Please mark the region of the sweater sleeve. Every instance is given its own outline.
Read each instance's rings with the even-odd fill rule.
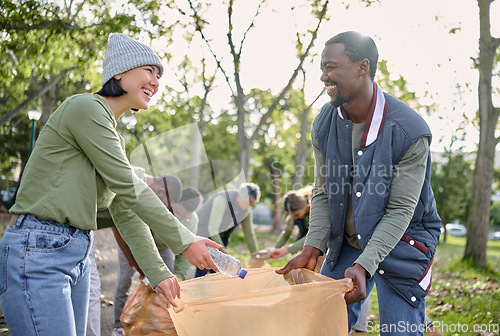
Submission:
[[[181,281],[186,280],[188,276],[189,270],[194,267],[190,264],[182,253],[175,256],[174,273]],[[189,221],[183,221],[182,223],[192,232],[197,232],[198,229],[199,219],[196,213],[194,211]]]
[[[76,106],[64,115],[64,120],[66,131],[71,133],[76,143],[75,145],[83,151],[103,180],[106,185],[126,207],[130,208],[141,220],[147,224],[174,253],[179,253],[186,249],[194,240],[195,236],[174,217],[142,179],[138,178],[128,160],[120,142],[120,138],[116,131],[112,115],[103,112],[104,107],[96,100],[91,103],[97,106],[89,106],[86,100],[84,106]],[[127,241],[127,235],[134,235],[133,229],[124,231],[123,238]],[[117,227],[121,224],[115,220]],[[120,216],[115,216],[117,220]]]
[[[428,138],[424,137],[415,142],[407,151],[395,168],[394,178],[391,185],[391,189],[385,213],[373,233],[364,250],[354,263],[359,263],[372,277],[378,266],[378,265],[392,250],[400,240],[406,230],[413,215],[414,210],[418,202],[425,177],[427,160],[429,149],[429,143]]]
[[[122,202],[116,197],[109,208],[110,213],[120,234],[124,239],[140,267],[150,282],[153,288],[163,280],[173,275],[163,261],[158,251],[150,230],[146,224],[142,221]]]
[[[294,254],[302,250],[303,249],[306,238],[306,236],[303,236],[303,237],[299,239],[295,242],[294,243],[287,246],[287,250],[290,254]],[[304,219],[306,221],[306,225],[308,229],[309,227],[309,216],[304,217]]]
[[[287,215],[285,219],[285,227],[281,234],[280,235],[275,245],[276,248],[279,248],[285,245],[288,241],[294,228],[294,222],[293,218],[289,215]]]
[[[292,244],[291,244],[287,246],[287,250],[290,254],[294,254],[302,250],[303,248],[306,237],[304,236]]]
[[[188,277],[189,270],[193,267],[187,260],[183,254],[182,253],[175,256],[174,271],[174,273],[177,277],[179,279],[182,281],[186,280]]]
[[[246,244],[250,252],[251,253],[252,253],[258,250],[258,246],[256,237],[255,232],[253,226],[253,220],[252,211],[250,210],[248,214],[243,220],[241,223],[242,229],[244,233]]]

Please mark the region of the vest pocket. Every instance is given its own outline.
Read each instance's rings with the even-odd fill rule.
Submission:
[[[410,237],[406,235],[403,235],[401,239],[401,241],[403,241],[407,243],[415,248],[424,254],[427,254],[429,248],[425,246],[425,245]]]
[[[428,264],[422,276],[419,280],[418,283],[422,289],[423,289],[427,292],[429,292],[431,286],[432,278],[432,267],[433,261],[433,257],[430,262]]]

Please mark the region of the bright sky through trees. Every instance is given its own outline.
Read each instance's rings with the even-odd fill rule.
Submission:
[[[339,32],[347,30],[356,30],[373,37],[379,48],[380,58],[388,61],[389,70],[394,76],[401,75],[408,81],[408,89],[416,92],[417,96],[424,97],[426,90],[432,95],[426,99],[439,104],[439,112],[426,117],[434,134],[433,150],[442,151],[443,146],[449,145],[450,132],[458,129],[464,112],[469,118],[474,118],[477,108],[477,70],[472,68],[472,57],[476,57],[478,52],[479,22],[477,2],[468,0],[413,1],[401,0],[381,0],[379,4],[375,4],[368,8],[356,1],[348,10],[340,4],[334,4],[330,12],[332,20],[322,27],[315,52],[320,53],[326,40]],[[280,74],[280,70],[284,71],[284,76],[290,72],[294,64],[287,66],[280,64],[287,59],[286,54],[294,52],[293,46],[288,46],[276,35],[286,28],[286,23],[279,25],[280,12],[276,12],[272,29],[262,27],[261,36],[267,36],[260,49],[255,47],[255,65],[247,68],[249,75],[255,75],[247,87],[260,86],[264,78],[268,83],[274,78],[278,86],[273,89],[278,90],[285,79]],[[309,66],[307,86],[311,101],[323,85],[319,80],[319,59]],[[477,129],[471,124],[466,122],[466,132],[465,151],[472,151],[476,149]],[[491,10],[493,36],[500,36],[500,3]],[[277,44],[275,55],[262,50],[270,50],[273,42]],[[326,101],[326,97],[316,104],[320,106]],[[264,77],[261,74],[273,74]],[[443,143],[437,142],[442,137]],[[500,103],[497,97],[496,104]]]
[[[466,151],[475,151],[478,138],[476,127],[469,122],[463,123],[463,113],[470,119],[474,117],[477,110],[477,90],[478,72],[473,67],[473,60],[478,54],[479,22],[477,0],[423,0],[419,1],[401,0],[382,0],[377,4],[367,7],[358,1],[333,1],[329,8],[330,22],[322,26],[313,52],[320,55],[324,42],[339,32],[347,30],[356,30],[373,37],[379,48],[380,58],[388,61],[388,68],[393,76],[403,76],[408,82],[408,89],[414,92],[426,102],[438,103],[438,111],[430,116],[426,116],[434,135],[432,150],[441,152],[445,146],[449,146],[451,133],[465,125],[466,139],[456,147],[464,145]],[[243,50],[242,69],[242,83],[247,90],[256,87],[263,89],[269,88],[276,93],[283,88],[297,63],[295,45],[295,31],[305,31],[309,18],[306,7],[300,5],[300,0],[270,1],[255,22],[255,27],[248,33]],[[216,17],[205,30],[205,35],[210,39],[217,54],[224,57],[223,62],[231,62],[227,44],[227,23],[226,8],[221,1],[213,1],[218,5],[213,5],[207,17]],[[235,40],[239,41],[250,22],[259,2],[255,0],[236,1],[233,19]],[[312,101],[323,87],[319,79],[319,56],[307,66],[306,92],[308,101]],[[211,96],[210,102],[216,110],[228,105],[229,93],[226,83],[221,78]],[[492,34],[500,37],[500,2],[496,1],[491,8]],[[197,54],[192,45],[188,51],[180,35],[177,43],[167,46],[173,54],[180,53],[178,57],[183,57],[187,51]],[[167,72],[161,81],[175,87],[173,72]],[[316,103],[317,110],[328,100],[326,96]],[[290,2],[298,4],[294,10],[290,10]],[[498,78],[492,87],[500,87]],[[496,96],[494,103],[499,106],[500,99]],[[204,50],[205,57],[212,57]],[[351,3],[347,10],[345,3]]]

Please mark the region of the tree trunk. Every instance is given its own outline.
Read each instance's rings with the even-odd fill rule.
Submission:
[[[193,148],[192,153],[191,161],[190,176],[190,186],[196,189],[199,189],[200,174],[201,168],[201,162],[200,158],[202,145],[201,134],[202,136],[202,131],[200,128],[200,136],[194,136],[192,147]]]
[[[308,117],[311,109],[310,105],[301,112],[299,117],[300,127],[301,125],[300,134],[300,141],[298,145],[297,145],[295,161],[295,172],[292,179],[292,189],[295,190],[299,189],[303,187],[303,178],[306,171],[305,165],[307,157],[311,152],[312,148],[311,144],[307,140],[307,134],[310,132],[311,126],[308,122]]]
[[[329,0],[326,0],[317,13],[317,24],[314,30],[310,32],[312,37],[299,58],[299,63],[293,72],[286,85],[276,97],[267,111],[262,116],[253,131],[253,135],[247,136],[246,130],[247,126],[246,122],[249,112],[245,108],[245,104],[247,97],[244,92],[241,80],[241,54],[246,35],[241,39],[239,49],[237,50],[233,40],[232,29],[232,24],[233,2],[230,1],[228,9],[229,29],[227,36],[231,54],[233,59],[233,71],[234,81],[236,89],[233,93],[233,98],[237,111],[238,140],[240,165],[244,172],[247,179],[248,177],[250,163],[250,159],[252,146],[262,130],[263,125],[268,122],[271,115],[276,109],[280,102],[290,90],[313,46],[317,38],[317,34],[322,22],[326,19]],[[253,26],[253,21],[252,23],[248,29]],[[260,13],[257,11],[256,16]],[[219,67],[223,70],[219,63]],[[217,61],[218,58],[214,56]]]
[[[279,171],[274,167],[272,163],[269,166],[272,184],[275,204],[275,209],[273,219],[273,224],[271,232],[277,234],[278,234],[282,231],[281,218],[281,199],[279,175]]]
[[[307,167],[305,165],[307,157],[313,149],[311,143],[307,140],[307,136],[311,130],[311,123],[309,123],[309,114],[312,107],[319,98],[323,96],[324,90],[322,90],[309,106],[306,107],[301,113],[299,117],[300,127],[301,125],[300,134],[301,138],[296,151],[297,152],[295,160],[295,173],[292,179],[292,189],[296,190],[304,187],[302,182],[303,178],[307,171]]]
[[[249,179],[250,157],[251,149],[250,147],[251,143],[244,133],[244,129],[240,130],[242,131],[238,130],[238,142],[240,171],[242,170],[244,174],[246,180],[250,182]]]
[[[489,136],[480,142],[474,174],[473,189],[467,223],[467,241],[464,255],[464,259],[468,260],[482,267],[486,266],[486,247],[489,229],[490,207],[491,189],[493,177],[493,172],[494,138]],[[480,131],[491,132],[490,127],[494,132],[495,127],[489,126],[487,130]],[[493,122],[488,125],[497,125]]]
[[[496,50],[500,41],[491,37],[490,32],[490,8],[491,0],[478,0],[480,21],[479,62],[479,85],[478,89],[480,136],[479,145],[474,174],[473,190],[467,223],[467,241],[463,259],[482,267],[486,267],[486,247],[489,228],[491,191],[493,178],[495,149],[496,145],[495,132],[498,120],[498,110],[493,107],[491,92],[492,73]]]

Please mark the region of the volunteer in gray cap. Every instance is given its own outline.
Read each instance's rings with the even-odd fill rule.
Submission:
[[[12,219],[0,243],[0,303],[11,335],[64,336],[85,335],[89,293],[90,272],[88,255],[93,242],[93,230],[97,230],[96,215],[97,210],[108,209],[118,230],[131,249],[139,265],[155,290],[164,295],[173,306],[180,293],[179,283],[160,258],[151,234],[151,230],[176,254],[183,253],[188,261],[199,268],[216,268],[205,245],[221,248],[218,244],[206,238],[196,236],[176,219],[148,186],[148,177],[132,167],[126,156],[123,140],[116,130],[117,120],[128,110],[148,109],[151,98],[158,90],[158,81],[164,71],[161,61],[149,47],[122,34],[112,34],[109,39],[104,61],[102,87],[96,94],[80,94],[67,98],[50,117],[41,133],[25,168],[15,204],[11,207]]]

